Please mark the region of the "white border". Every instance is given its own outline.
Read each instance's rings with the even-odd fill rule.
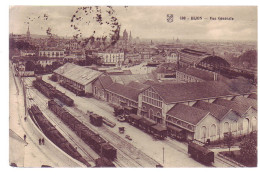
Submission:
[[[174,1],[165,0],[144,2],[135,0],[130,2],[119,0],[113,1],[105,0],[99,1],[95,0],[55,0],[57,1],[49,0],[37,0],[39,1],[25,0],[21,1],[17,0],[10,0],[8,1],[2,1],[0,8],[1,8],[1,39],[0,47],[1,77],[1,95],[0,97],[2,102],[1,105],[1,116],[1,143],[1,147],[0,168],[2,177],[41,177],[51,176],[64,177],[99,177],[133,177],[133,175],[140,177],[192,177],[211,177],[215,178],[220,176],[225,177],[242,177],[259,176],[259,168],[233,169],[175,169],[109,169],[30,169],[12,168],[8,166],[9,160],[8,148],[9,142],[8,143],[9,111],[9,76],[8,59],[9,17],[9,5],[79,5],[83,4],[88,5],[161,5],[197,5],[195,6],[202,5],[246,5],[244,6],[253,5],[259,5],[259,1],[255,0],[249,0],[241,2],[234,1],[231,3],[225,0],[211,1],[194,1],[190,0]],[[259,13],[258,18],[259,20]]]

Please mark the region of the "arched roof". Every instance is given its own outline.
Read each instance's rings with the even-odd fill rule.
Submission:
[[[202,59],[201,59],[199,63],[204,62],[209,64],[213,64],[215,66],[221,66],[230,67],[230,64],[224,59],[218,56],[213,56],[211,55],[206,57]]]

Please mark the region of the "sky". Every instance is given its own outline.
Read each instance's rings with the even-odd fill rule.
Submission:
[[[116,16],[121,27],[120,35],[126,29],[128,33],[131,31],[132,36],[136,37],[152,39],[174,39],[172,38],[199,40],[248,40],[257,41],[257,7],[251,6],[181,6],[130,6],[126,7],[120,6],[114,6],[115,13],[114,16]],[[52,33],[61,36],[71,36],[77,33],[71,26],[71,19],[78,7],[74,6],[10,6],[9,13],[9,32],[16,34],[25,34],[29,25],[25,22],[30,22],[29,26],[31,34],[38,34],[45,35],[47,27],[51,27]],[[79,28],[84,37],[89,36],[95,31],[97,36],[108,35],[107,31],[112,30],[110,26],[101,25],[97,24],[91,15],[82,15],[83,19],[79,24]],[[102,16],[109,18],[108,14],[106,13],[107,7],[102,7]],[[173,22],[167,22],[167,14],[173,15]],[[230,17],[235,20],[218,20],[218,17]],[[191,17],[202,17],[202,20],[191,20]],[[48,14],[48,20],[43,20],[44,14]],[[186,20],[180,20],[180,17],[186,17]],[[210,20],[210,16],[216,18],[216,20]],[[91,22],[88,24],[84,23],[87,21]],[[31,21],[34,17],[36,20]]]

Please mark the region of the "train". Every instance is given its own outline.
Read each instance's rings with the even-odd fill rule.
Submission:
[[[63,87],[76,94],[76,96],[85,96],[85,94],[84,90],[81,90],[75,87],[67,82],[60,82],[59,84]]]
[[[188,144],[188,154],[193,158],[199,162],[203,163],[204,164],[209,165],[213,163],[214,161],[214,152],[211,151],[207,148],[206,148],[205,144],[197,140],[191,140]]]
[[[116,167],[113,163],[106,158],[104,157],[102,157],[95,160],[95,162],[96,166],[94,167]]]
[[[50,84],[42,80],[42,78],[38,77],[35,78],[37,79],[33,81],[33,86],[44,95],[48,98],[50,99],[54,99],[55,98],[59,100],[63,103],[67,105],[68,106],[73,106],[74,104],[74,100],[69,97],[63,93],[58,90]]]
[[[104,139],[99,135],[90,129],[82,123],[79,121],[67,111],[59,105],[53,100],[49,100],[51,101],[48,101],[48,106],[51,111],[58,116],[58,118],[74,131],[79,137],[97,153],[101,156],[105,157],[108,159],[112,161],[116,159],[117,157],[117,150]]]
[[[91,113],[90,116],[90,120],[91,124],[95,126],[100,127],[102,126],[103,120],[102,116],[96,115],[98,114]]]
[[[167,137],[167,129],[160,125],[150,120],[143,117],[139,116],[135,114],[128,114],[130,115],[126,116],[126,121],[130,124],[140,129],[149,134],[153,135],[153,137],[163,140],[164,139]]]
[[[28,109],[28,112],[34,123],[37,127],[39,127],[48,139],[50,140],[62,150],[73,158],[81,162],[87,166],[87,167],[91,167],[91,166],[82,156],[64,137],[48,120],[43,114],[40,109],[36,105],[32,105],[31,108]]]

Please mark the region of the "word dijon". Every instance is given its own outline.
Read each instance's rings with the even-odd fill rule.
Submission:
[[[232,17],[210,17],[209,20],[234,20],[234,18]],[[189,19],[194,20],[203,20],[203,17],[199,16],[191,16],[191,18]],[[207,19],[206,17],[205,19]]]

